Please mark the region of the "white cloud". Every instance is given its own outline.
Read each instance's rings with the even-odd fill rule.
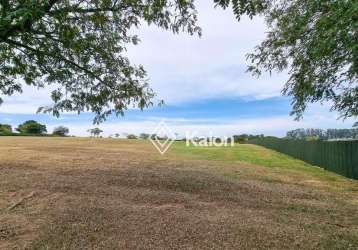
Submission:
[[[238,23],[230,10],[214,9],[212,3],[201,1],[199,5],[199,22],[204,34],[201,38],[190,36],[186,34],[174,35],[169,32],[165,32],[155,27],[142,26],[138,32],[142,40],[138,46],[129,48],[129,55],[132,61],[138,64],[143,64],[148,71],[151,85],[157,93],[159,98],[170,104],[175,104],[189,101],[213,98],[232,97],[238,97],[265,98],[279,95],[286,78],[285,74],[271,76],[265,75],[258,80],[246,72],[246,54],[253,51],[254,47],[265,37],[265,25],[262,19],[258,18],[251,20],[245,17]]]
[[[24,114],[34,114],[40,106],[44,106],[48,105],[52,103],[50,96],[51,88],[43,89],[38,89],[34,87],[25,85],[23,88],[23,93],[17,93],[10,97],[2,96],[4,103],[0,107],[0,113]]]

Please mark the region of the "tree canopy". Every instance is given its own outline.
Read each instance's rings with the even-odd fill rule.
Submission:
[[[121,115],[131,104],[142,109],[151,105],[154,93],[148,85],[146,72],[141,65],[133,65],[126,56],[126,49],[129,44],[137,44],[139,39],[133,32],[133,28],[146,23],[177,33],[181,31],[201,35],[201,30],[197,25],[197,14],[193,0],[25,0],[1,0],[0,5],[0,94],[11,95],[22,90],[24,84],[41,88],[51,85],[53,105],[42,108],[38,111],[49,112],[56,116],[65,111],[90,111],[96,113],[94,122],[102,122],[109,114]],[[344,117],[356,117],[358,113],[358,88],[357,84],[358,60],[357,34],[358,22],[358,3],[353,0],[337,1],[319,0],[315,1],[305,0],[277,1],[267,0],[213,0],[216,5],[225,8],[231,6],[238,19],[245,15],[252,17],[259,15],[264,16],[269,28],[266,38],[248,58],[251,64],[248,69],[257,76],[263,71],[288,71],[289,78],[282,93],[292,97],[293,113],[299,119],[310,102],[328,101],[332,102],[332,110],[337,110]]]
[[[46,126],[39,123],[33,120],[29,120],[25,122],[24,123],[19,125],[16,129],[18,132],[28,134],[42,134],[47,132]]]
[[[12,131],[12,126],[7,124],[0,124],[0,133],[11,133]]]
[[[250,64],[249,71],[259,76],[263,70],[270,72],[276,71],[281,72],[286,70],[290,76],[282,93],[293,98],[292,104],[293,108],[292,114],[298,119],[302,117],[308,103],[326,101],[332,102],[331,109],[339,112],[343,118],[358,116],[358,48],[357,44],[358,38],[358,2],[354,0],[335,1],[323,0],[292,0],[288,1],[256,0],[214,0],[219,4],[226,7],[231,3],[238,19],[244,15],[254,16],[259,15],[264,16],[269,28],[267,35],[263,42],[256,47],[256,51],[248,56]]]
[[[114,113],[120,116],[130,104],[142,109],[152,104],[153,92],[148,86],[146,73],[142,66],[132,65],[125,54],[128,44],[138,44],[139,38],[132,32],[131,28],[138,27],[143,22],[174,32],[185,31],[191,34],[200,33],[200,29],[196,24],[196,12],[192,0],[56,0],[2,0],[0,4],[0,94],[10,95],[16,92],[21,92],[24,84],[42,88],[51,85],[53,105],[48,107],[43,107],[38,111],[49,112],[57,116],[63,111],[90,111],[96,113],[95,122],[103,121],[107,115]]]
[[[96,127],[96,128],[89,129],[88,132],[92,135],[90,136],[99,137],[99,135],[104,131],[102,130],[101,129]]]

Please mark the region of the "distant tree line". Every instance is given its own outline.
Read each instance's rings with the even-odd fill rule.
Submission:
[[[123,133],[121,138],[132,139],[143,139],[141,140],[151,139],[166,140],[169,138],[166,136],[160,136],[156,134],[140,133],[139,135],[133,134]],[[239,135],[233,135],[232,137],[228,137],[227,141],[231,143],[231,138],[233,138],[235,143],[243,143],[249,140],[266,137],[262,134],[257,135],[247,134],[241,134]],[[192,141],[200,141],[204,139],[208,141],[212,141],[214,139],[209,137],[205,138],[200,137],[196,137],[192,139],[194,140]],[[182,137],[180,137],[179,134],[175,133],[176,135],[176,141],[184,141],[188,138]],[[113,135],[115,136],[113,137],[119,138],[121,134],[117,133]],[[215,142],[220,142],[220,138],[215,138]]]
[[[331,129],[323,130],[325,129],[307,128],[308,129],[300,128],[286,132],[286,139],[305,140],[327,140],[350,139],[358,139],[358,128],[346,129]],[[46,125],[40,123],[34,120],[28,120],[17,126],[14,133],[12,126],[8,124],[0,124],[0,136],[34,135],[35,136],[68,136],[69,132],[69,128],[62,126],[55,127],[52,133],[47,133]],[[256,135],[250,134],[239,134],[231,136],[235,143],[244,143],[248,141],[263,138],[272,138],[272,136],[266,136],[263,134]],[[152,138],[152,139],[165,140],[169,138],[165,136],[160,136],[155,134],[141,133],[139,135],[133,134],[123,133],[122,138],[131,139],[140,139],[144,140]],[[92,137],[101,137],[102,130],[98,127],[87,130]],[[184,137],[180,139],[176,133],[176,141],[186,141]],[[112,136],[118,138],[121,136],[118,132]],[[206,138],[209,141],[213,138]],[[231,138],[227,139],[230,143]]]
[[[325,130],[321,129],[316,129],[310,128],[306,129],[300,128],[301,129],[297,129],[290,131],[288,131],[286,137],[290,139],[298,139],[303,140],[301,139],[310,140],[325,140],[344,139],[358,139],[358,128],[348,129],[329,129]]]
[[[262,134],[258,135],[246,134],[242,134],[238,135],[233,135],[234,142],[237,143],[243,143],[247,141],[255,139],[263,138],[266,137]]]
[[[0,136],[8,136],[25,135],[46,136],[51,136],[49,135],[58,136],[66,136],[69,134],[69,130],[67,127],[61,126],[55,127],[52,133],[53,134],[47,134],[47,130],[46,125],[44,125],[36,121],[32,120],[28,120],[18,126],[15,130],[17,133],[14,132],[11,125],[7,124],[0,124]]]

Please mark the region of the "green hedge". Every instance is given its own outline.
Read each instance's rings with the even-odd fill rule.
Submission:
[[[332,142],[326,141],[313,141],[295,140],[272,138],[265,138],[261,139],[255,139],[248,142],[251,143],[263,146],[291,156],[317,166],[344,176],[358,180],[358,141],[336,141]]]

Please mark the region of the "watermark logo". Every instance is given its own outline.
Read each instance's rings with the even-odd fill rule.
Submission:
[[[208,136],[198,136],[198,131],[186,131],[185,136],[181,139],[177,139],[177,134],[173,132],[169,126],[163,121],[161,121],[150,136],[149,139],[154,146],[160,154],[164,155],[170,147],[171,147],[175,140],[177,140],[185,142],[187,147],[233,147],[235,143],[233,137],[215,137],[211,131]]]
[[[196,131],[192,133],[186,132],[186,145],[187,147],[191,146],[198,147],[227,147],[231,146],[232,147],[235,145],[233,137],[226,137],[228,136],[218,137],[214,136],[212,132],[209,133],[209,136],[205,137],[206,136],[198,136],[198,134]]]
[[[176,138],[175,134],[172,131],[163,120],[157,126],[151,135],[149,139],[154,146],[158,151],[161,155],[165,154],[170,147],[172,145]]]

